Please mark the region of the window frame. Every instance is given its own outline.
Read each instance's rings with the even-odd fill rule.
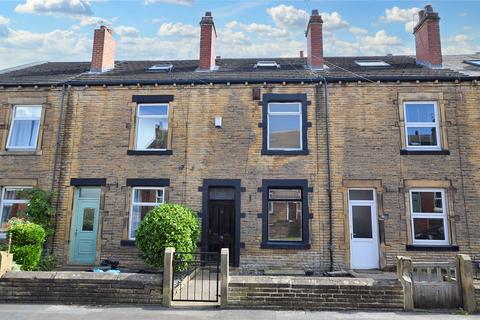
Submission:
[[[128,231],[128,240],[135,240],[135,237],[131,237],[132,225],[133,211],[134,206],[147,206],[156,207],[158,206],[166,203],[165,200],[166,199],[165,194],[166,188],[164,187],[146,186],[135,186],[131,188],[131,199],[129,216]],[[159,203],[155,203],[157,205],[150,205],[154,203],[153,202],[136,202],[134,201],[135,193],[136,190],[162,190],[162,201],[164,202]]]
[[[12,110],[12,114],[10,126],[8,131],[8,135],[5,147],[6,150],[17,151],[35,151],[38,147],[40,133],[42,122],[43,106],[39,104],[38,105],[34,104],[28,105],[14,104]],[[10,146],[12,136],[12,132],[15,125],[15,121],[19,121],[21,120],[29,120],[38,121],[38,127],[35,133],[35,138],[34,136],[35,146]],[[16,117],[16,111],[18,107],[36,108],[40,108],[40,114],[37,119],[37,117]]]
[[[403,102],[404,123],[405,141],[405,146],[406,150],[415,151],[438,151],[442,150],[441,132],[440,123],[440,115],[437,101],[418,101],[410,100]],[[415,146],[409,145],[408,130],[409,127],[432,128],[434,127],[436,130],[436,137],[437,145],[433,146]],[[409,122],[407,115],[407,104],[433,105],[435,114],[435,122]]]
[[[5,239],[6,237],[6,231],[1,228],[1,222],[3,218],[3,211],[5,203],[10,204],[27,204],[30,202],[27,200],[4,200],[5,193],[7,189],[10,190],[20,190],[33,189],[33,187],[29,186],[3,186],[2,188],[1,186],[0,199],[0,239]]]
[[[447,205],[446,190],[442,188],[413,188],[409,190],[410,219],[412,238],[412,244],[415,245],[444,246],[450,244],[449,227],[448,214],[447,209]],[[416,218],[439,219],[443,220],[444,234],[445,240],[429,240],[415,239],[415,230],[414,219]],[[413,192],[441,192],[442,196],[442,213],[432,213],[414,212],[413,207]],[[434,202],[435,200],[435,193],[434,195]]]
[[[262,186],[261,190],[262,194],[262,212],[261,216],[262,220],[262,237],[261,248],[266,249],[310,249],[310,241],[309,226],[310,214],[308,204],[309,192],[311,191],[308,185],[308,180],[304,179],[264,179],[262,182]],[[269,189],[297,189],[301,190],[302,216],[302,240],[298,241],[278,240],[269,240],[268,230],[269,216]]]
[[[138,103],[136,106],[136,113],[135,130],[134,151],[149,152],[167,151],[168,150],[170,123],[169,124],[170,108],[170,103],[161,102],[163,103]],[[140,119],[167,119],[167,142],[165,148],[152,149],[138,148],[138,139],[139,127]],[[140,115],[140,108],[143,106],[167,106],[167,115]]]
[[[269,102],[267,105],[267,151],[298,151],[303,150],[303,143],[302,139],[303,131],[302,110],[302,106],[301,102]],[[270,147],[270,126],[271,118],[276,116],[299,116],[299,128],[300,132],[299,143],[299,148],[274,148]],[[299,106],[298,111],[294,112],[282,112],[270,111],[270,106],[273,104],[295,104]]]
[[[311,127],[311,123],[307,121],[307,109],[308,103],[306,94],[278,94],[268,93],[262,95],[262,122],[258,126],[263,129],[261,155],[309,155],[308,144],[308,128]],[[301,136],[300,140],[301,148],[279,148],[269,149],[269,105],[272,103],[296,103],[300,104],[300,122]]]

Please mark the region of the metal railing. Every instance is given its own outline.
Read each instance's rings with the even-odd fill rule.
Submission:
[[[217,252],[174,252],[173,259],[172,297],[172,301],[219,302],[219,286],[220,264],[220,254]]]

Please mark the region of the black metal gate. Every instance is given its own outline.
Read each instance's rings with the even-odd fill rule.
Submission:
[[[220,254],[217,252],[199,252],[195,253],[187,252],[175,252],[173,258],[173,263],[172,296],[172,301],[208,302],[219,302],[219,285],[220,263]]]

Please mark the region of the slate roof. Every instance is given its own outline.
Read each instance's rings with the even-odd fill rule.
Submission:
[[[6,73],[0,73],[0,85],[57,85],[67,81],[71,85],[98,84],[140,84],[155,83],[163,84],[170,83],[215,83],[268,82],[319,81],[321,75],[332,81],[405,80],[449,80],[466,78],[463,74],[447,69],[432,69],[417,65],[414,58],[410,56],[364,56],[360,57],[326,57],[325,62],[328,68],[321,71],[312,71],[305,68],[307,58],[217,59],[219,69],[213,72],[197,72],[198,60],[150,61],[117,61],[114,69],[103,73],[89,73],[90,62],[49,62]],[[381,60],[389,63],[391,67],[361,67],[356,64],[355,60]],[[273,60],[280,64],[280,68],[252,68],[260,60]],[[147,69],[155,64],[166,64],[173,64],[173,69],[169,72],[151,72]]]
[[[480,66],[469,64],[464,62],[470,60],[480,60],[480,52],[475,53],[477,54],[451,55],[443,56],[443,66],[450,69],[472,76],[480,76]]]

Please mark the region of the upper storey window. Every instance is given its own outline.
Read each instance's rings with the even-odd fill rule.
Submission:
[[[439,118],[437,104],[436,102],[425,102],[405,102],[404,105],[405,120],[406,142],[407,149],[418,150],[441,150],[440,141]]]
[[[305,94],[263,94],[263,123],[260,125],[263,129],[263,143],[262,154],[267,155],[303,155],[308,154],[307,135],[307,127],[311,124],[307,122],[307,102]]]
[[[289,102],[291,103],[268,103],[268,138],[267,142],[268,146],[268,150],[284,150],[289,151],[298,150],[302,150],[302,124],[301,103]]]
[[[7,144],[7,149],[30,150],[36,149],[38,139],[42,109],[42,106],[22,106],[18,105],[14,106],[12,124],[10,128]]]
[[[136,150],[167,150],[168,134],[168,120],[169,104],[139,104],[137,112],[137,123],[136,146]]]

